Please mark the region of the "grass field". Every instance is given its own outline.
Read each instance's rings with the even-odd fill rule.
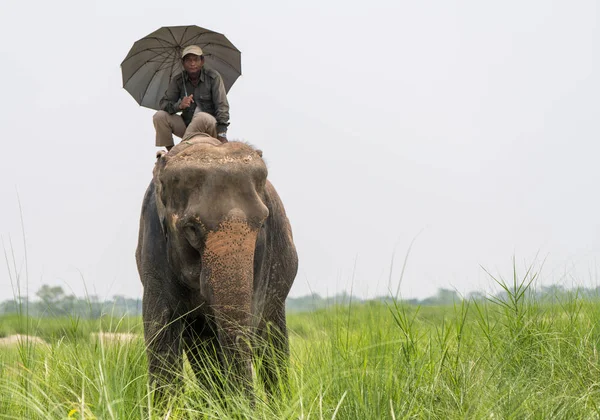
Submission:
[[[229,418],[292,419],[509,418],[596,418],[600,416],[600,307],[599,302],[581,299],[575,292],[549,303],[526,299],[523,285],[515,284],[504,301],[463,301],[452,306],[419,308],[398,303],[366,303],[288,316],[291,339],[291,371],[288,395],[271,401],[258,389],[256,404],[252,408],[243,397],[228,394],[224,403],[208,390],[200,388],[188,372],[185,379],[185,390],[172,399],[167,408],[153,409],[147,382],[145,354],[139,318],[88,320],[60,319],[28,319],[23,316],[0,318],[0,336],[22,333],[42,337],[48,344],[25,344],[0,347],[0,418],[51,419],[147,419],[218,419]],[[99,331],[138,334],[132,341],[115,342],[93,338],[92,333]]]

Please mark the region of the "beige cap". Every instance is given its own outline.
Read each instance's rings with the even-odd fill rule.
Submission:
[[[202,56],[203,55],[203,51],[202,50],[199,46],[195,45],[191,45],[184,48],[181,55],[182,58],[186,56],[188,54],[193,54],[198,56]]]

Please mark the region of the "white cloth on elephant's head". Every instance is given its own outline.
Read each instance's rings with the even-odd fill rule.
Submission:
[[[214,138],[220,145],[220,141],[216,139],[217,135],[217,122],[215,118],[211,115],[204,112],[200,112],[195,114],[192,120],[188,126],[185,132],[183,139],[184,141],[189,140],[193,137],[200,135],[208,136]]]

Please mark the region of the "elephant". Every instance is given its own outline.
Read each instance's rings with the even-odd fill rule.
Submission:
[[[222,393],[224,382],[252,395],[253,376],[258,373],[268,393],[278,392],[278,381],[287,381],[289,356],[288,334],[286,324],[285,301],[297,273],[298,259],[290,224],[280,197],[267,178],[268,171],[260,151],[243,142],[231,141],[223,144],[209,136],[198,136],[177,144],[167,153],[159,152],[153,171],[153,177],[143,199],[136,256],[137,267],[143,287],[142,309],[149,378],[156,389],[169,389],[180,382],[184,351],[199,380],[210,388],[217,384]],[[262,357],[259,371],[255,373],[252,360],[259,353]],[[220,374],[213,374],[216,365]]]

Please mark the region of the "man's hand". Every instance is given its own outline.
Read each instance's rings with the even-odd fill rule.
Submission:
[[[191,94],[188,96],[183,98],[179,106],[179,109],[182,110],[186,109],[194,102],[193,98],[193,94]]]

